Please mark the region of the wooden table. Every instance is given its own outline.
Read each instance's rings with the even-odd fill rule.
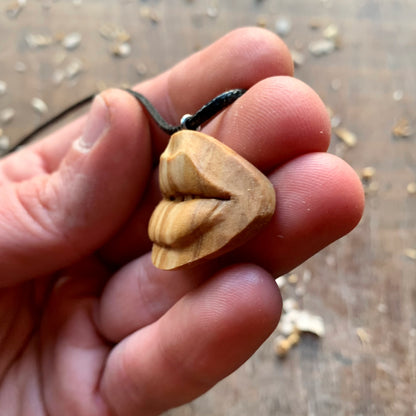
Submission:
[[[416,248],[416,195],[409,195],[406,189],[408,183],[416,181],[416,137],[392,138],[392,128],[400,118],[408,118],[411,130],[415,126],[416,90],[416,2],[409,0],[257,0],[193,0],[145,1],[87,0],[76,2],[30,1],[15,19],[10,19],[3,10],[9,2],[4,0],[0,4],[0,79],[8,83],[8,92],[0,98],[0,110],[11,106],[16,112],[14,119],[1,128],[14,141],[45,119],[100,87],[134,83],[156,74],[235,27],[262,24],[273,30],[278,17],[288,18],[293,26],[286,38],[288,45],[304,54],[305,62],[296,71],[295,75],[315,88],[336,116],[334,120],[357,135],[357,145],[349,149],[334,137],[330,150],[344,158],[358,171],[369,165],[376,169],[369,191],[364,218],[355,231],[323,251],[294,271],[298,278],[298,284],[287,283],[283,291],[284,298],[296,298],[302,308],[323,317],[327,334],[321,338],[306,334],[282,361],[273,352],[273,336],[242,368],[195,402],[169,412],[169,416],[206,415],[316,415],[416,415],[416,262],[404,254],[407,248]],[[125,58],[115,58],[108,51],[109,43],[98,34],[101,24],[114,24],[124,27],[131,35],[132,54]],[[82,42],[76,50],[66,51],[57,44],[31,49],[25,39],[26,35],[39,33],[58,37],[73,31],[82,33]],[[340,49],[325,56],[315,57],[308,50],[309,41],[322,38],[322,29],[333,23],[340,29]],[[83,62],[83,73],[54,85],[53,77],[57,69],[68,70],[68,66],[75,58]],[[38,115],[30,106],[31,97],[41,97],[49,105],[48,115]],[[16,62],[24,62],[25,72],[16,72]]]

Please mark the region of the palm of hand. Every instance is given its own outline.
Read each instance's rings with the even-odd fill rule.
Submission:
[[[0,370],[1,375],[0,406],[7,414],[54,415],[153,415],[197,397],[244,362],[273,330],[278,321],[281,305],[278,290],[271,276],[284,273],[354,227],[362,212],[362,191],[352,170],[340,160],[324,153],[328,144],[329,128],[324,106],[313,92],[300,82],[286,76],[292,74],[290,56],[280,41],[266,31],[245,28],[229,35],[195,57],[190,58],[165,74],[140,86],[140,90],[168,117],[172,118],[198,107],[221,91],[234,87],[252,88],[236,103],[206,126],[205,131],[225,142],[266,173],[276,190],[277,209],[272,221],[260,235],[219,263],[214,261],[186,271],[163,272],[152,267],[148,253],[150,246],[146,231],[149,216],[159,197],[152,163],[166,144],[166,138],[151,125],[134,99],[121,91],[106,91],[94,102],[87,124],[82,118],[41,142],[3,160],[0,166],[0,251],[1,276],[0,309],[2,316]],[[242,72],[232,67],[245,61],[247,70]],[[246,50],[259,51],[255,57]],[[189,94],[183,97],[184,84]],[[253,118],[263,122],[253,125]],[[92,136],[99,140],[92,146]]]

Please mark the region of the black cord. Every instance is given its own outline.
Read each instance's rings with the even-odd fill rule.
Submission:
[[[232,103],[247,91],[243,89],[235,89],[227,91],[217,96],[199,110],[193,115],[185,115],[180,124],[175,126],[167,123],[149,101],[141,94],[129,89],[125,90],[135,97],[145,108],[160,128],[165,132],[170,135],[182,129],[196,130],[203,124],[226,107]]]
[[[124,89],[133,96],[140,102],[156,123],[163,131],[170,135],[180,130],[184,129],[195,130],[236,100],[247,91],[243,89],[235,89],[227,91],[217,96],[199,110],[193,115],[187,115],[183,117],[180,124],[175,126],[166,122],[146,97],[139,93],[130,89]],[[93,100],[96,94],[92,94],[67,108],[26,135],[16,144],[8,150],[6,154],[11,153],[21,146],[28,143],[35,136],[43,130],[71,112],[79,108],[89,102]]]

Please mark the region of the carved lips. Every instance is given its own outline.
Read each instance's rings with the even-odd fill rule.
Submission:
[[[275,211],[275,192],[267,178],[251,164],[232,150],[214,138],[199,132],[184,130],[174,134],[160,159],[159,183],[163,199],[155,209],[149,223],[149,237],[153,241],[152,260],[156,267],[167,270],[174,269],[206,259],[215,257],[244,243],[269,221]]]

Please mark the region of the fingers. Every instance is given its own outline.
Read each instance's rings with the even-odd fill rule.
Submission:
[[[135,100],[129,94],[116,90],[109,90],[94,100],[82,137],[73,143],[56,172],[36,176],[32,179],[14,184],[4,185],[0,188],[0,263],[2,267],[1,286],[50,272],[63,267],[92,252],[110,236],[132,212],[147,184],[151,167],[151,148],[146,121],[143,117]]]
[[[309,87],[300,81],[289,77],[272,77],[258,83],[248,91],[223,113],[212,121],[203,131],[214,136],[235,150],[261,170],[267,172],[295,157],[311,152],[323,152],[327,149],[330,138],[330,128],[329,119],[325,106],[315,92]],[[143,254],[151,248],[146,229],[141,233],[134,232],[139,224],[147,224],[153,209],[160,198],[158,190],[151,192],[151,198],[146,198],[144,203],[117,236],[108,244],[103,253],[106,259],[118,264],[125,262]]]
[[[277,36],[266,30],[258,28],[242,28],[233,31],[208,47],[184,60],[170,70],[155,79],[139,85],[136,89],[146,95],[165,118],[173,124],[178,124],[184,114],[193,113],[217,95],[227,90],[235,88],[249,88],[261,80],[276,75],[293,75],[293,62],[288,48]],[[157,155],[162,152],[169,138],[156,127],[152,129],[154,144]]]
[[[213,274],[214,269],[219,267],[213,264],[209,267],[205,266],[177,271],[166,272],[155,268],[151,262],[150,253],[128,264],[119,270],[111,279],[106,286],[96,310],[95,317],[97,326],[105,338],[113,342],[118,342],[135,331],[156,321],[181,298],[186,294],[197,287],[208,277]]]
[[[276,194],[276,212],[268,226],[257,236],[243,246],[223,258],[208,262],[194,268],[168,272],[156,269],[151,263],[149,255],[143,256],[120,269],[112,278],[104,291],[97,313],[98,325],[104,336],[115,342],[158,319],[165,313],[184,295],[198,286],[220,265],[237,263],[243,259],[257,264],[276,276],[286,273],[329,244],[347,233],[357,224],[361,217],[364,205],[362,186],[355,172],[342,160],[332,155],[324,153],[310,153],[292,160],[270,174],[269,178],[274,186]]]
[[[280,76],[266,79],[256,84],[248,91],[233,105],[212,121],[203,131],[222,141],[261,170],[267,171],[299,155],[311,152],[325,152],[329,145],[331,130],[328,114],[325,106],[320,98],[309,86],[294,78]]]
[[[184,297],[157,322],[129,336],[118,345],[109,356],[100,387],[101,392],[115,414],[130,414],[155,415],[169,408],[191,400],[204,392],[243,363],[264,341],[274,329],[279,319],[281,307],[281,298],[276,284],[264,270],[252,265],[236,265],[220,272]]]
[[[256,237],[230,256],[230,260],[243,258],[249,261],[257,263],[276,276],[286,273],[329,244],[351,231],[357,224],[361,218],[364,207],[364,197],[362,185],[356,173],[347,163],[335,156],[325,153],[310,153],[299,157],[292,160],[270,174],[269,178],[274,186],[276,194],[276,211],[269,225]]]

